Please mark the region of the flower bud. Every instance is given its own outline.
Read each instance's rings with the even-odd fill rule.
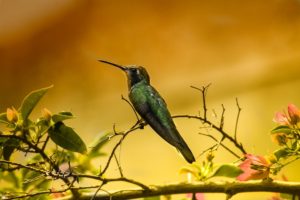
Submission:
[[[208,161],[212,161],[214,158],[215,157],[213,151],[209,151],[206,155],[207,162]]]
[[[42,116],[48,121],[50,121],[52,116],[52,113],[46,108],[45,107],[42,111]]]
[[[10,108],[7,108],[6,116],[8,121],[11,122],[15,123],[16,122],[18,121],[18,113],[14,107]]]
[[[281,146],[285,145],[288,141],[288,139],[285,133],[275,133],[273,134],[272,135],[272,141],[280,146]]]
[[[273,164],[277,163],[277,159],[275,155],[273,154],[272,154],[267,157],[267,158],[271,164]]]

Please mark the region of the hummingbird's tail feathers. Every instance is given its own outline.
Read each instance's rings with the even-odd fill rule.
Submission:
[[[177,150],[180,152],[187,162],[191,163],[195,162],[195,158],[193,154],[185,142],[184,141],[182,142],[181,143],[177,145]]]

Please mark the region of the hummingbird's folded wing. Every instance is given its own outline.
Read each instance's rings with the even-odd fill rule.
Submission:
[[[158,92],[152,86],[148,85],[138,87],[133,87],[129,95],[131,101],[133,105],[136,110],[145,121],[164,139],[169,143],[175,146],[177,145],[174,143],[181,143],[182,139],[177,130],[169,112],[167,106],[165,102]]]
[[[195,159],[192,153],[182,137],[177,130],[175,125],[169,112],[166,104],[162,97],[159,94],[152,86],[148,85],[144,85],[136,85],[139,87],[134,87],[130,90],[129,97],[133,105],[136,110],[141,116],[155,131],[158,134],[166,141],[180,151],[185,158],[188,162],[192,163]]]

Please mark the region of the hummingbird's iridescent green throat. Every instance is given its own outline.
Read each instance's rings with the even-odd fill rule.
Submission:
[[[167,105],[164,100],[154,87],[150,86],[150,79],[148,74],[145,68],[141,66],[124,66],[102,60],[98,61],[117,67],[126,73],[127,77],[129,93],[129,98],[133,106],[139,115],[150,125],[152,129],[166,141],[177,149],[183,156],[187,162],[191,163],[195,161],[195,159],[191,151],[186,143],[177,130],[170,113],[167,108]]]

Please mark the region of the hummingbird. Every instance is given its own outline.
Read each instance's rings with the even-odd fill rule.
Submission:
[[[180,152],[187,162],[191,163],[195,161],[195,159],[191,151],[186,143],[178,131],[175,125],[170,113],[164,100],[155,88],[150,85],[150,78],[145,68],[141,66],[132,65],[128,66],[124,66],[120,65],[107,61],[103,60],[99,60],[100,62],[108,64],[116,67],[120,69],[126,73],[129,93],[129,98],[134,108],[144,121],[149,124],[152,129],[161,137],[167,142],[174,147]]]

